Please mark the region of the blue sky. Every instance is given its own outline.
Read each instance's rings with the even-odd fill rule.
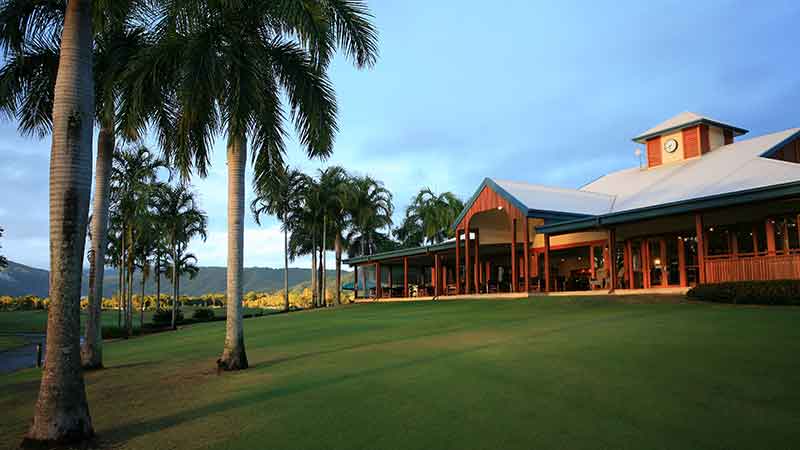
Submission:
[[[380,58],[374,70],[356,71],[347,61],[337,60],[331,71],[340,106],[340,131],[334,156],[326,163],[342,165],[354,172],[380,178],[394,194],[398,221],[411,196],[423,186],[454,192],[466,200],[485,176],[575,188],[607,172],[636,165],[634,135],[682,111],[695,111],[750,130],[750,136],[800,126],[800,25],[800,2],[582,2],[371,0],[370,5],[380,32]],[[0,223],[6,230],[1,251],[13,261],[48,268],[47,187],[49,141],[18,137],[14,122],[0,124],[0,176],[5,184],[0,205]],[[226,188],[224,140],[218,138],[209,177],[194,182],[211,220],[209,241],[192,245],[202,265],[225,265]],[[245,238],[245,266],[282,266],[282,238],[274,220],[259,227],[248,217]],[[306,159],[294,143],[288,153],[292,164],[313,172],[323,165]],[[308,259],[300,259],[292,265],[308,267]]]

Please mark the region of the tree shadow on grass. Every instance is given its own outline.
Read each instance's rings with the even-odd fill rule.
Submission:
[[[454,358],[499,346],[503,346],[576,329],[637,317],[650,314],[631,313],[581,321],[538,330],[519,336],[508,336],[459,349],[445,349],[435,354],[417,358],[406,359],[398,362],[367,369],[357,370],[342,374],[257,392],[251,392],[197,408],[147,420],[123,424],[106,430],[99,430],[100,441],[103,445],[116,446],[134,438],[158,432],[215,414],[222,414],[228,411],[266,403],[272,400],[313,391],[346,382],[379,375],[390,372]],[[295,358],[284,358],[283,361],[290,361],[322,354],[332,353],[347,350],[340,348],[328,351],[307,353]],[[377,345],[374,343],[369,343],[350,347],[355,348]],[[425,335],[445,334],[441,333],[426,333]]]

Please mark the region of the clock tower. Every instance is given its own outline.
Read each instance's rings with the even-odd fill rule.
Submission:
[[[735,137],[745,134],[747,130],[723,123],[695,113],[684,112],[642,133],[633,140],[646,146],[647,167],[650,168],[694,158],[698,158],[705,154],[724,146],[733,143]]]

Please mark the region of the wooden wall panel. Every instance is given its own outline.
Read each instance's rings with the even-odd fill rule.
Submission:
[[[724,129],[723,132],[724,140],[724,144],[727,145],[731,144],[734,142],[734,138],[733,131],[730,129]]]
[[[708,125],[702,124],[699,126],[700,136],[700,150],[701,154],[708,153],[710,149],[709,130]]]
[[[768,280],[791,279],[800,279],[800,255],[782,255],[750,258],[738,258],[711,260],[706,262],[706,283],[716,283],[732,281]]]
[[[698,126],[693,127],[682,130],[683,146],[684,159],[700,156],[700,127]]]
[[[646,144],[647,159],[648,163],[648,167],[653,167],[661,165],[662,161],[661,152],[661,138],[659,137],[649,139]]]
[[[481,212],[492,210],[502,207],[504,212],[508,215],[509,220],[514,218],[523,223],[527,213],[521,211],[509,201],[488,186],[485,186],[480,193],[472,205],[455,228],[459,229],[463,229],[470,221],[473,216]]]

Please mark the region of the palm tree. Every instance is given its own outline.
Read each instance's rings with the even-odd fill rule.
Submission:
[[[319,175],[320,197],[320,211],[323,220],[322,227],[323,232],[322,239],[322,268],[321,287],[322,303],[325,304],[326,286],[326,271],[325,256],[329,241],[327,232],[330,230],[334,236],[334,245],[336,269],[336,285],[335,304],[340,305],[342,237],[342,233],[346,224],[345,209],[350,187],[351,179],[343,167],[333,166],[320,171]]]
[[[257,224],[261,225],[260,218],[261,214],[273,214],[283,223],[281,227],[284,234],[284,310],[289,310],[289,291],[288,280],[289,246],[288,235],[290,226],[289,219],[291,212],[298,209],[302,199],[301,195],[306,178],[300,171],[283,167],[273,178],[262,178],[259,185],[255,187],[256,197],[251,203],[251,210]]]
[[[58,42],[62,44],[52,98],[52,138],[50,172],[50,303],[48,318],[45,363],[33,422],[25,438],[25,444],[53,441],[84,441],[94,434],[86,396],[80,356],[80,289],[91,185],[92,130],[95,109],[92,58],[92,35],[93,17],[91,0],[71,0],[66,4],[63,16],[52,19],[47,10],[50,2],[34,0],[7,0],[0,5],[0,29],[6,32],[0,39],[0,44],[7,60],[22,54],[30,42],[28,36],[37,36],[37,42]]]
[[[172,328],[176,329],[177,312],[179,295],[179,274],[175,272],[180,270],[180,264],[175,264],[174,261],[181,261],[182,256],[189,241],[196,236],[200,236],[204,241],[207,237],[206,232],[207,217],[197,204],[194,193],[185,184],[181,183],[175,186],[161,184],[156,193],[156,204],[155,209],[158,214],[158,219],[161,223],[165,231],[168,242],[172,271],[170,278],[173,286]]]
[[[164,166],[163,160],[155,157],[144,145],[115,151],[111,179],[111,220],[114,228],[120,233],[120,263],[123,276],[125,313],[125,324],[130,337],[133,325],[132,306],[133,287],[132,283],[136,260],[139,254],[137,251],[151,235],[149,231],[151,209],[159,186],[157,182],[158,173]]]
[[[92,210],[91,231],[96,238],[91,240],[90,276],[92,281],[89,294],[90,325],[86,329],[86,337],[81,352],[83,368],[94,369],[102,367],[102,341],[100,323],[104,271],[103,265],[107,242],[110,173],[115,142],[115,108],[121,89],[122,72],[130,59],[145,46],[144,31],[129,21],[142,8],[143,0],[117,0],[113,2],[95,1],[93,74],[95,79],[95,117],[100,126],[95,173],[95,192]],[[66,1],[13,0],[4,2],[0,10],[0,42],[13,49],[0,72],[0,109],[19,120],[19,129],[24,134],[47,135],[52,129],[53,94],[59,63],[61,40],[57,32],[64,20]]]
[[[292,261],[299,255],[311,255],[311,282],[312,298],[311,307],[321,306],[322,302],[320,293],[321,281],[322,277],[318,269],[321,269],[320,244],[320,234],[322,222],[322,203],[321,188],[318,180],[303,174],[301,188],[298,193],[300,200],[294,209],[289,213],[288,220],[291,231],[291,237],[289,243],[289,257]]]
[[[336,105],[333,91],[325,72],[337,46],[341,46],[360,68],[373,64],[376,57],[376,34],[364,4],[358,0],[323,1],[253,0],[246,2],[212,2],[199,9],[193,0],[175,0],[155,23],[158,45],[132,69],[133,86],[145,87],[149,81],[163,74],[174,74],[177,80],[167,96],[174,99],[176,126],[158,127],[161,142],[171,161],[188,177],[192,165],[203,176],[209,157],[209,142],[215,133],[222,131],[226,137],[229,182],[227,292],[227,320],[225,345],[217,366],[226,370],[247,369],[241,313],[243,259],[244,179],[248,139],[254,144],[253,159],[257,186],[261,178],[273,176],[282,165],[284,150],[284,114],[282,108],[282,94],[287,98],[301,143],[310,157],[325,157],[331,153],[336,125]]]
[[[350,247],[350,256],[373,254],[377,250],[379,243],[387,240],[386,234],[381,233],[380,229],[388,229],[392,223],[392,216],[394,209],[392,202],[392,194],[384,187],[382,183],[368,176],[353,178],[346,203],[346,212],[351,222],[351,226],[347,236]]]
[[[403,224],[394,234],[407,246],[421,245],[425,243],[433,244],[440,243],[455,236],[450,227],[464,207],[464,203],[451,192],[445,192],[439,195],[435,194],[430,188],[423,188],[414,198],[407,208]]]
[[[187,275],[190,279],[194,279],[198,274],[200,269],[197,265],[197,259],[194,253],[185,253],[186,243],[180,243],[177,252],[172,255],[168,260],[168,277],[172,284],[174,289],[173,296],[173,314],[172,325],[173,329],[176,327],[175,316],[180,297],[180,280],[182,276]]]
[[[0,269],[3,269],[7,267],[7,260],[5,256],[0,255]],[[2,227],[0,227],[0,237],[2,237],[4,231]],[[1,246],[0,246],[1,249],[3,247]]]

